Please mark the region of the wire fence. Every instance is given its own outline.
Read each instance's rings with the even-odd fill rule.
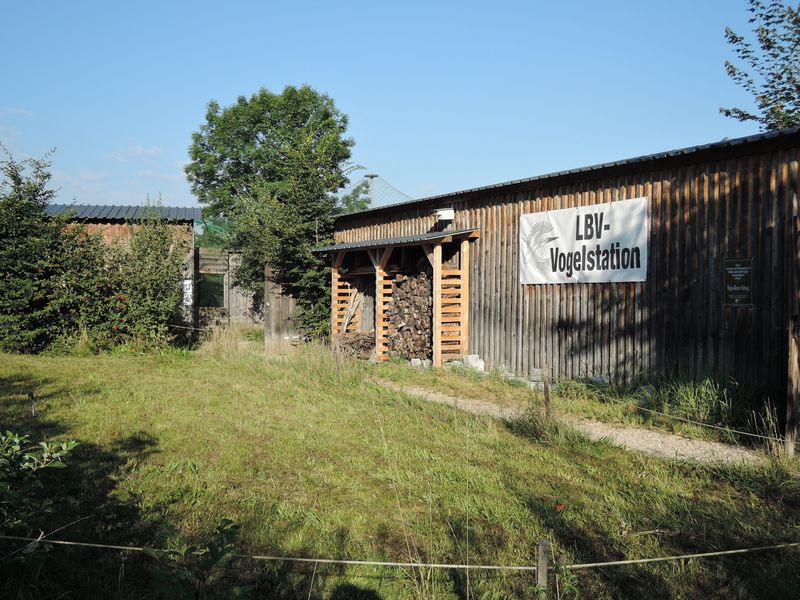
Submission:
[[[236,558],[270,562],[284,562],[349,566],[366,566],[400,568],[493,571],[537,572],[537,567],[533,565],[497,565],[475,564],[410,562],[363,560],[334,558],[317,558],[271,555],[256,555],[236,554]],[[800,548],[800,542],[787,542],[762,546],[656,557],[601,562],[566,564],[559,568],[570,570],[581,570],[674,561],[721,557],[792,548]],[[3,540],[27,542],[22,548],[17,549],[14,553],[42,544],[78,547],[130,552],[144,552],[149,549],[167,553],[166,549],[153,549],[144,547],[50,539],[45,537],[33,538],[20,536],[0,535]]]
[[[785,441],[781,438],[773,437],[735,429],[715,425],[694,420],[666,413],[614,398],[603,398],[606,400],[625,406],[632,406],[635,410],[657,415],[666,418],[702,427],[742,436],[780,443]]]

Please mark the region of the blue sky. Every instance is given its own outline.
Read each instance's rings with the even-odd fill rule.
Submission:
[[[731,54],[722,34],[728,24],[740,33],[749,32],[744,0],[456,2],[129,2],[36,1],[6,3],[0,25],[0,139],[16,157],[39,156],[54,146],[53,178],[62,202],[138,204],[161,193],[164,205],[197,205],[183,174],[191,134],[203,123],[206,103],[213,98],[226,105],[263,87],[279,92],[287,84],[307,84],[330,95],[350,120],[349,134],[356,142],[352,162],[379,174],[408,195],[419,197],[754,133],[758,127],[719,116],[718,106],[751,106],[750,99],[727,78],[722,64]]]

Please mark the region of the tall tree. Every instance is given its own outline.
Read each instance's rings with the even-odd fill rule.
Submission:
[[[721,114],[743,121],[754,121],[759,122],[763,131],[800,126],[800,5],[794,7],[784,5],[782,1],[749,0],[748,12],[752,15],[749,21],[754,27],[756,46],[728,27],[725,32],[725,38],[733,47],[735,55],[745,66],[738,66],[729,61],[725,63],[726,71],[736,84],[741,86],[753,96],[757,109],[756,113],[740,108],[720,108]]]
[[[60,258],[57,251],[61,224],[47,219],[46,206],[56,193],[50,187],[49,157],[16,161],[6,151],[6,158],[0,164],[0,349],[9,351],[38,352],[45,348],[59,332],[58,308],[52,301],[54,290],[54,279],[59,271],[57,263]]]
[[[329,279],[325,262],[310,252],[312,248],[331,239],[336,208],[334,192],[347,184],[346,169],[353,141],[345,136],[348,118],[338,110],[331,98],[307,86],[287,86],[280,95],[263,89],[249,98],[242,96],[233,105],[223,109],[214,101],[209,103],[205,122],[193,136],[186,173],[193,190],[210,217],[225,217],[231,222],[230,249],[244,254],[237,281],[258,294],[263,291],[263,265],[269,261],[274,281],[297,300],[302,325],[313,335],[327,330]]]

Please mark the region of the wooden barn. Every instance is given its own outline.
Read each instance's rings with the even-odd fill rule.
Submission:
[[[734,139],[451,193],[341,216],[336,221],[335,244],[318,250],[332,256],[332,336],[359,330],[375,332],[376,360],[385,360],[393,352],[408,357],[429,357],[435,366],[468,354],[480,356],[487,365],[531,377],[545,367],[561,379],[600,376],[620,378],[654,374],[731,377],[779,401],[787,399],[787,430],[791,435],[797,422],[798,374],[798,287],[800,264],[798,189],[799,128]]]

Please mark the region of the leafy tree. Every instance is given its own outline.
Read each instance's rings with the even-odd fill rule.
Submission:
[[[726,71],[735,83],[753,95],[758,111],[753,113],[741,108],[720,108],[721,114],[743,121],[757,121],[765,131],[800,126],[800,7],[786,6],[780,1],[749,0],[748,12],[753,15],[748,21],[754,24],[756,46],[728,27],[725,32],[726,39],[733,47],[736,57],[747,66],[741,68],[729,61],[725,62]]]
[[[371,205],[370,186],[369,181],[365,180],[358,184],[347,194],[342,197],[340,201],[340,213],[346,214],[366,209]]]
[[[246,288],[256,292],[263,291],[264,265],[268,262],[272,270],[271,278],[298,301],[300,324],[312,335],[323,334],[327,329],[329,293],[329,278],[326,263],[311,252],[313,246],[331,241],[336,207],[334,192],[347,184],[345,165],[354,141],[344,137],[348,119],[336,107],[332,99],[306,86],[298,88],[289,85],[280,95],[263,89],[249,98],[239,97],[236,103],[222,110],[217,102],[209,102],[205,123],[193,136],[189,152],[191,161],[185,169],[193,191],[211,216],[229,218],[232,230],[229,248],[245,255],[236,280]]]

